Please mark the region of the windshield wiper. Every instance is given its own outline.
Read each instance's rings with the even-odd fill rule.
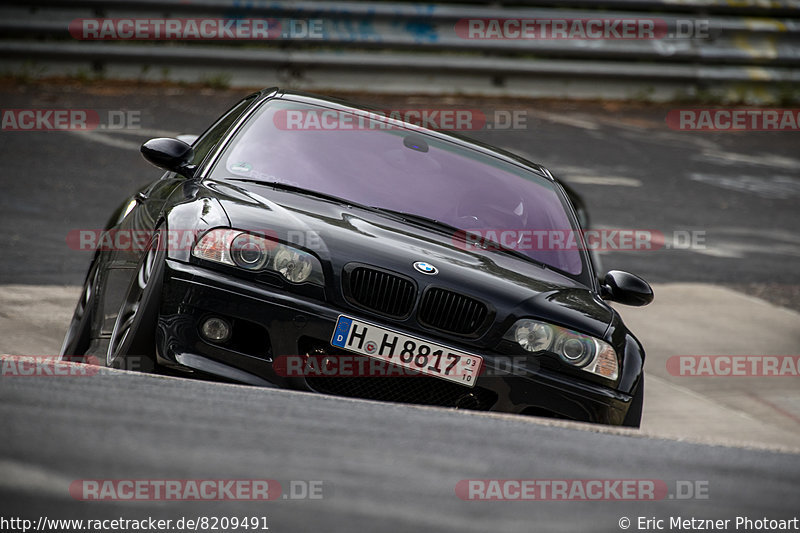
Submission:
[[[370,208],[383,213],[390,214],[405,221],[414,223],[433,229],[449,233],[460,232],[464,230],[448,224],[422,215],[379,207],[373,206]]]
[[[454,237],[462,235],[466,243],[466,238],[467,230],[453,226],[444,222],[421,215],[373,206],[372,209],[391,214],[405,221],[415,223],[450,235]],[[474,245],[483,250],[496,252],[504,254],[531,262],[543,268],[553,270],[550,266],[519,251],[505,246],[494,240],[482,237],[481,244]]]
[[[297,186],[282,182],[266,181],[249,178],[231,177],[225,179],[247,183],[251,183],[271,187],[277,189],[329,200],[342,204],[354,206],[363,207],[367,209],[372,209],[343,198],[318,191]]]

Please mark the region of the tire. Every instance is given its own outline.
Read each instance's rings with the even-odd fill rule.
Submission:
[[[78,360],[85,355],[91,341],[91,329],[93,314],[93,300],[96,287],[97,275],[99,271],[95,257],[89,268],[80,297],[62,343],[59,356],[60,360]]]
[[[166,254],[161,245],[161,230],[156,230],[146,251],[141,258],[118,313],[108,346],[105,364],[110,367],[151,372],[156,369],[155,342],[155,331],[157,323],[163,279],[165,258]]]
[[[638,428],[640,428],[643,410],[644,396],[644,374],[642,374],[640,378],[638,386],[622,424],[624,426]]]

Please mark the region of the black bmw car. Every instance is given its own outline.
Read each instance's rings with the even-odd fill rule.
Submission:
[[[639,426],[642,411],[644,350],[607,301],[641,306],[652,301],[652,289],[641,278],[617,270],[601,276],[583,240],[575,199],[544,167],[457,135],[433,131],[336,100],[271,88],[246,97],[196,139],[153,139],[142,146],[143,157],[167,172],[118,207],[95,243],[95,255],[62,348],[62,356],[89,357],[107,366],[190,373],[255,385],[288,388],[369,399],[544,416],[617,425]]]

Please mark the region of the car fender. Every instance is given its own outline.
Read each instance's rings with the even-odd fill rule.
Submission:
[[[217,227],[230,227],[230,222],[226,213],[217,199],[209,196],[198,196],[199,190],[191,191],[192,188],[201,189],[197,184],[188,181],[183,187],[178,187],[165,208],[162,217],[166,222],[167,234],[167,258],[183,262],[189,262],[191,255],[191,249],[198,237],[208,230]],[[185,199],[180,199],[176,203],[174,195],[184,195]]]

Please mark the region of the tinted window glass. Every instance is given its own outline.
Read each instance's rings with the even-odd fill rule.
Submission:
[[[379,117],[348,114],[320,107],[277,99],[262,106],[241,130],[211,172],[212,178],[245,177],[261,181],[283,183],[332,195],[363,205],[410,213],[436,220],[495,242],[570,274],[577,275],[583,271],[582,255],[577,246],[550,245],[552,240],[540,245],[538,236],[545,232],[562,235],[576,232],[565,209],[565,200],[557,191],[553,182],[521,167],[446,140],[437,138]]]
[[[211,151],[219,142],[224,136],[227,131],[244,112],[257,96],[253,95],[238,103],[231,109],[215,124],[204,133],[193,145],[194,151],[193,164],[200,165]]]

